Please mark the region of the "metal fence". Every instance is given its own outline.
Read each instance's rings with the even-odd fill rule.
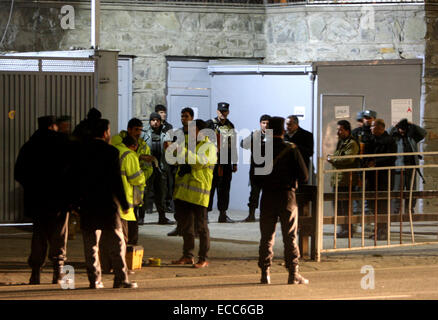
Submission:
[[[273,5],[296,4],[306,4],[310,5],[327,4],[336,4],[340,5],[345,4],[376,4],[383,3],[387,4],[408,3],[437,3],[438,0],[156,0],[153,2],[166,2],[189,3],[204,3],[225,4],[266,5]],[[148,2],[152,0],[148,0]]]
[[[328,159],[318,158],[317,195],[316,199],[317,203],[315,212],[316,216],[313,220],[315,224],[315,247],[314,258],[319,262],[321,253],[395,247],[434,243],[438,242],[438,231],[435,224],[425,225],[433,229],[426,238],[417,241],[414,229],[414,222],[438,222],[438,213],[413,213],[412,203],[414,199],[438,198],[438,190],[415,190],[414,183],[418,170],[433,168],[438,168],[438,164],[434,163],[434,157],[438,156],[438,152],[417,152],[415,153],[374,154],[368,155],[344,156],[331,157],[332,159],[363,158],[371,157],[406,156],[420,155],[433,160],[419,165],[341,169],[329,169],[325,167]],[[338,174],[347,174],[349,180],[348,191],[339,192]],[[348,236],[341,244],[337,236],[337,229],[338,225],[348,225]],[[325,186],[326,178],[335,175],[333,192],[325,192]],[[394,190],[392,181],[396,172],[401,180],[401,190]],[[338,206],[342,200],[344,205],[348,202],[348,214],[340,215]],[[379,240],[378,226],[387,227],[384,236],[385,240]],[[327,202],[333,202],[333,215],[325,214]],[[361,226],[360,238],[354,238],[353,225]],[[386,186],[378,184],[378,175],[386,175]],[[410,176],[409,184],[410,188],[403,190],[403,180]],[[376,176],[375,183],[371,186],[367,181],[372,176]],[[404,228],[409,228],[408,238],[404,237]],[[399,212],[394,212],[394,206],[399,201]],[[367,204],[370,208],[373,214],[367,214],[366,209]],[[353,175],[357,177],[360,183],[355,185]],[[371,229],[367,230],[365,226],[375,224]],[[352,210],[356,201],[356,210]],[[371,233],[371,239],[365,238]],[[408,205],[403,204],[408,200]]]
[[[0,56],[0,117],[0,144],[3,150],[1,157],[0,184],[0,222],[18,222],[23,221],[22,189],[15,181],[13,176],[15,160],[22,145],[26,142],[36,129],[38,117],[45,115],[53,115],[57,116],[66,115],[71,116],[73,125],[83,119],[90,108],[94,106],[96,89],[95,76],[96,65],[94,59],[88,58],[52,58]]]

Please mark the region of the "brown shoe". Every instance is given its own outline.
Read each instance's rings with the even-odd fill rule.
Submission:
[[[194,263],[194,268],[201,268],[208,267],[209,263],[208,261],[204,260],[199,260],[195,265]]]
[[[182,257],[178,260],[174,260],[170,263],[177,265],[192,264],[194,264],[194,259],[189,257]]]

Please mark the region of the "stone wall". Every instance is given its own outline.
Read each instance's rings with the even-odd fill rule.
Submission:
[[[423,93],[425,101],[424,126],[428,131],[428,135],[426,141],[426,151],[434,151],[438,150],[438,4],[432,5],[426,5],[426,10],[425,10],[427,26],[425,56],[425,66],[423,82],[425,83]],[[438,189],[438,177],[436,173],[436,169],[425,169],[424,174],[426,178],[426,189]],[[438,204],[438,199],[431,199],[426,201],[426,205],[430,208],[435,208]],[[438,157],[435,157],[433,162],[438,163]]]
[[[133,87],[134,93],[134,107],[133,114],[137,116],[149,114],[152,106],[158,103],[165,103],[167,69],[166,56],[222,58],[265,58],[265,63],[298,63],[316,61],[424,58],[426,29],[424,5],[320,5],[316,6],[294,5],[277,6],[239,5],[202,5],[169,3],[147,4],[135,3],[122,0],[112,0],[101,4],[101,48],[120,50],[121,54],[135,55]],[[75,30],[65,30],[60,27],[60,7],[66,3],[42,2],[34,4],[22,2],[16,3],[13,18],[2,49],[20,51],[63,50],[73,47],[90,48],[90,9],[88,0],[71,3],[75,9]],[[6,0],[0,0],[0,30],[4,30],[8,15],[10,2]]]
[[[266,62],[271,63],[286,63],[320,61],[392,59],[403,59],[424,57],[425,43],[424,38],[426,31],[424,7],[420,5],[410,6],[393,5],[389,6],[376,5],[350,6],[334,6],[293,6],[286,8],[276,8],[268,9],[266,23],[267,49]]]
[[[102,2],[101,9],[101,48],[120,50],[120,54],[135,55],[133,87],[134,96],[133,109],[133,116],[148,115],[154,105],[166,102],[167,56],[195,57],[255,58],[264,56],[266,43],[264,33],[265,11],[264,6],[203,5],[171,4],[135,4],[122,1]],[[31,51],[54,50],[65,50],[73,47],[90,48],[90,7],[84,3],[73,4],[75,11],[75,30],[63,30],[60,26],[60,5],[52,2],[33,5],[18,4],[4,45],[0,50]],[[9,12],[9,2],[3,1],[0,4],[0,30],[4,30]]]

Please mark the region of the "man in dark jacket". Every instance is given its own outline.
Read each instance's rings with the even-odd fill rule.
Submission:
[[[229,104],[225,102],[219,102],[217,109],[217,117],[207,121],[207,127],[213,130],[217,137],[218,160],[215,166],[210,198],[210,202],[208,207],[208,211],[212,211],[213,205],[214,195],[217,189],[217,205],[219,212],[218,223],[233,223],[234,221],[227,216],[227,212],[229,204],[232,175],[237,171],[237,158],[236,135],[233,123],[228,119],[229,113]]]
[[[289,272],[288,284],[307,284],[310,282],[298,273],[298,263],[300,255],[299,249],[297,244],[298,212],[295,197],[295,191],[299,183],[305,183],[308,179],[308,172],[305,164],[298,149],[295,145],[284,142],[284,118],[278,117],[272,117],[269,121],[268,129],[273,129],[273,165],[271,173],[267,175],[259,175],[256,179],[260,184],[262,189],[260,223],[261,238],[259,249],[259,259],[258,266],[262,269],[261,283],[270,284],[270,268],[274,254],[273,249],[276,225],[279,218],[281,223],[284,248],[284,253],[285,265]],[[269,145],[267,142],[265,156],[269,151]]]
[[[385,130],[385,123],[383,119],[375,119],[372,123],[371,127],[372,137],[373,138],[369,149],[370,154],[397,153],[397,148],[394,140]],[[378,191],[388,191],[388,171],[386,170],[367,171],[366,180],[367,190]],[[383,156],[385,157],[365,158],[367,167],[389,167],[394,166],[396,157],[392,156]],[[377,223],[377,240],[387,240],[387,225],[384,223]],[[377,208],[373,208],[380,214],[389,213],[387,209],[387,200],[377,200]],[[393,170],[391,170],[391,174],[393,177]]]
[[[119,157],[119,153],[117,149],[109,144],[111,134],[108,120],[101,119],[96,121],[92,131],[93,139],[81,146],[77,175],[78,179],[79,198],[81,225],[84,243],[84,251],[90,288],[96,289],[104,287],[101,281],[101,268],[98,249],[101,236],[105,237],[114,272],[114,288],[137,288],[136,283],[128,282],[127,268],[125,259],[126,249],[121,221],[118,212],[118,204],[126,212],[130,209],[126,198],[121,177]]]
[[[101,112],[95,108],[91,108],[88,112],[87,114],[87,118],[83,120],[77,125],[73,131],[72,135],[74,139],[80,142],[88,141],[92,139],[92,131],[95,124],[102,116]]]
[[[265,131],[269,122],[270,116],[265,114],[260,117],[260,130],[253,131],[250,135],[241,141],[240,145],[242,148],[251,150],[251,162],[249,175],[250,183],[250,194],[248,204],[249,210],[249,214],[247,218],[242,222],[256,222],[255,213],[256,210],[259,206],[259,199],[261,190],[259,185],[254,182],[254,173],[256,164],[254,158],[254,148],[259,148],[261,153],[262,151],[263,153],[266,136]]]
[[[67,142],[65,137],[57,132],[56,118],[52,116],[38,117],[38,129],[21,148],[15,164],[14,172],[15,180],[21,184],[24,190],[24,214],[33,219],[33,233],[31,247],[31,252],[28,262],[32,270],[30,284],[40,284],[40,272],[45,260],[49,243],[48,257],[53,263],[53,279],[52,283],[57,284],[61,279],[61,270],[66,258],[66,247],[68,232],[68,210],[69,204],[68,179],[69,166],[66,146]]]
[[[299,126],[299,120],[297,116],[291,114],[286,120],[286,133],[284,137],[285,141],[294,143],[298,148],[309,171],[310,168],[310,159],[314,152],[314,141],[312,133],[304,129]]]
[[[394,138],[397,146],[397,153],[415,152],[419,152],[417,144],[425,138],[428,132],[423,128],[415,124],[411,123],[406,119],[402,119],[397,124],[397,125],[389,130],[389,134]],[[406,190],[410,190],[411,179],[413,174],[420,173],[419,169],[406,169],[402,179],[401,170],[396,170],[394,178],[394,191]],[[395,166],[419,165],[420,156],[416,155],[414,156],[397,156]],[[394,200],[394,212],[399,213],[401,209],[401,200]],[[409,204],[409,199],[405,199],[404,208],[407,213]],[[416,201],[415,197],[412,201],[412,213],[416,205]],[[414,177],[413,191],[417,188],[416,178]]]

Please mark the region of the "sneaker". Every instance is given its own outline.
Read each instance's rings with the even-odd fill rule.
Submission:
[[[163,225],[171,225],[175,224],[175,222],[170,220],[167,218],[162,218],[164,219],[159,219],[158,224]]]
[[[118,281],[114,282],[113,288],[124,288],[133,289],[138,288],[138,286],[136,282],[116,282]]]
[[[181,258],[177,260],[174,260],[170,263],[176,265],[195,264],[194,263],[194,259],[190,257],[184,257],[185,256],[181,257]]]
[[[192,266],[195,268],[202,268],[207,267],[209,266],[209,262],[205,260],[200,260],[195,264]]]
[[[101,281],[97,281],[93,283],[90,283],[90,284],[89,288],[92,289],[103,289],[104,287],[103,283]]]
[[[167,236],[179,236],[181,235],[176,227],[175,229],[168,233],[167,232]]]
[[[290,274],[288,280],[288,284],[305,284],[305,285],[309,284],[309,280],[305,278],[297,272],[293,274]]]

